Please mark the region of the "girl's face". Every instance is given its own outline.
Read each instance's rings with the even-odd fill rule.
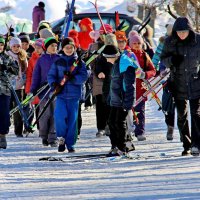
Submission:
[[[134,44],[133,42],[131,48],[137,50],[141,50],[142,48],[142,43],[138,42],[134,42]]]
[[[29,43],[26,42],[22,42],[22,50],[23,48],[26,52],[29,47]]]
[[[57,44],[56,43],[52,43],[52,44],[48,46],[47,51],[49,54],[56,54],[57,52]]]
[[[177,31],[177,33],[178,37],[182,40],[184,40],[188,37],[189,33],[189,30],[184,30],[182,31]]]
[[[43,48],[38,46],[35,46],[35,52],[40,55],[43,53]]]
[[[15,45],[11,46],[11,51],[16,54],[19,53],[19,52],[21,48],[22,47],[18,44],[13,44]]]
[[[67,46],[66,44],[63,48],[63,52],[64,50],[65,55],[70,56],[74,53],[75,49],[75,47],[73,45],[69,44]]]
[[[4,46],[4,44],[2,43],[0,43],[0,53],[3,52]]]
[[[118,43],[118,47],[120,50],[124,50],[126,46],[126,41],[122,40],[118,40],[117,43]]]

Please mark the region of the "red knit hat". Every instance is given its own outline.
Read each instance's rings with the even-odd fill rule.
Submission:
[[[72,38],[73,38],[76,48],[78,48],[80,46],[78,36],[78,32],[75,30],[73,29],[69,31],[68,36]]]
[[[93,23],[91,19],[89,18],[84,18],[79,22],[79,26],[81,29],[81,25],[85,25],[87,27],[87,31],[92,31],[93,29]]]
[[[104,24],[105,30],[106,28],[107,33],[112,33],[113,31],[113,29],[111,25],[109,24]],[[104,33],[104,30],[102,25],[99,30],[99,33],[102,34]]]

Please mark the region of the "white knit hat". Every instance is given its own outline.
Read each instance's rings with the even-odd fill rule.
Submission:
[[[20,45],[21,47],[22,43],[21,45],[21,40],[17,37],[12,37],[9,43],[10,47],[14,46],[12,45]]]

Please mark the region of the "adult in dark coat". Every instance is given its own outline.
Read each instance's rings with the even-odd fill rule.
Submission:
[[[44,2],[39,2],[38,5],[33,8],[32,17],[33,24],[32,26],[32,30],[33,32],[37,32],[38,24],[39,26],[40,21],[45,20],[45,8],[44,10],[45,5]]]
[[[171,71],[171,85],[172,91],[177,109],[178,121],[178,126],[181,136],[182,134],[184,151],[183,150],[182,155],[186,155],[190,153],[190,149],[192,146],[191,153],[193,155],[199,155],[200,149],[200,84],[200,35],[194,31],[190,22],[187,17],[178,17],[175,22],[172,31],[172,35],[166,38],[161,56],[161,60]],[[190,110],[191,116],[191,137],[190,132],[188,120],[188,99],[189,101]]]

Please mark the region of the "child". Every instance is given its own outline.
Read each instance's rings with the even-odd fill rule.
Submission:
[[[47,83],[47,75],[51,66],[59,57],[57,53],[57,40],[53,37],[49,37],[51,38],[48,38],[44,41],[45,47],[46,52],[38,59],[35,67],[33,73],[32,82],[30,92],[34,94],[41,87]],[[41,139],[42,137],[42,142],[43,146],[47,146],[49,145],[52,147],[57,147],[55,131],[54,124],[54,119],[53,115],[54,109],[54,102],[51,102],[47,109],[42,116],[39,121],[39,132]],[[48,100],[49,95],[47,95],[45,99],[41,103],[39,107],[40,111],[42,109]],[[40,100],[44,95],[46,92],[46,90],[40,94],[39,96]]]
[[[107,45],[103,51],[103,55],[110,64],[113,65],[111,74],[110,93],[109,91],[110,99],[110,106],[111,106],[109,118],[110,139],[111,143],[111,150],[107,156],[114,156],[123,155],[128,156],[128,152],[129,150],[126,145],[125,137],[126,131],[126,119],[128,112],[132,108],[134,101],[134,90],[135,74],[135,70],[133,66],[129,66],[129,62],[124,68],[124,64],[123,67],[120,62],[121,58],[117,48],[113,45]],[[133,145],[132,150],[135,149]]]
[[[35,51],[33,52],[31,57],[28,62],[28,66],[26,74],[26,80],[25,93],[28,94],[30,93],[30,88],[32,83],[32,79],[33,71],[35,67],[37,61],[42,54],[43,54],[44,50],[44,39],[40,39],[42,38],[38,39],[37,39],[34,44],[35,47]],[[33,105],[34,103],[34,105],[39,103],[39,100],[37,96],[32,103]],[[39,111],[39,109],[37,109],[36,112],[36,117]],[[39,123],[38,122],[37,127],[39,127]]]
[[[138,67],[138,70],[136,70],[136,101],[145,91],[145,89],[143,89],[142,84],[142,79],[148,79],[154,76],[155,76],[156,72],[155,68],[149,56],[144,51],[142,47],[144,42],[141,36],[137,35],[133,35],[135,36],[130,36],[129,40],[129,44],[131,48],[131,49],[136,56],[139,63],[139,64],[143,70],[142,72]],[[142,141],[146,140],[145,133],[145,101],[143,101],[135,107],[135,112],[136,112],[140,113],[138,114],[139,124],[135,124],[136,128],[135,129],[135,136],[137,137],[138,141]]]
[[[13,86],[16,91],[18,97],[21,102],[24,98],[24,87],[26,79],[26,71],[28,64],[27,58],[27,54],[22,48],[22,44],[20,39],[16,37],[12,37],[9,43],[10,47],[10,50],[7,52],[9,56],[10,56],[18,63],[19,67],[19,72],[17,76],[13,76],[12,79]],[[14,113],[14,131],[16,136],[19,137],[23,137],[23,133],[22,135],[23,129],[23,123],[22,118],[19,112],[15,112],[17,113]],[[11,95],[11,108],[17,106],[13,95]]]
[[[10,103],[10,99],[11,93],[6,79],[3,73],[6,71],[10,77],[10,73],[11,74],[17,75],[18,71],[17,67],[13,59],[6,54],[5,53],[4,51],[5,41],[3,37],[0,37],[0,148],[6,149],[7,148],[6,133],[7,135],[9,131],[10,121],[9,109]]]
[[[81,97],[82,84],[87,80],[87,72],[85,64],[79,59],[76,67],[77,57],[76,50],[74,40],[68,37],[62,41],[62,46],[63,54],[52,66],[49,72],[48,77],[48,81],[50,86],[54,88],[59,85],[65,74],[67,74],[69,80],[66,81],[62,90],[58,95],[56,101],[55,114],[54,112],[55,120],[56,136],[60,138],[59,143],[58,152],[64,152],[66,147],[67,147],[69,153],[75,151],[74,146],[76,142],[76,130],[79,102],[79,100]],[[76,66],[73,71],[71,71],[73,66]]]

